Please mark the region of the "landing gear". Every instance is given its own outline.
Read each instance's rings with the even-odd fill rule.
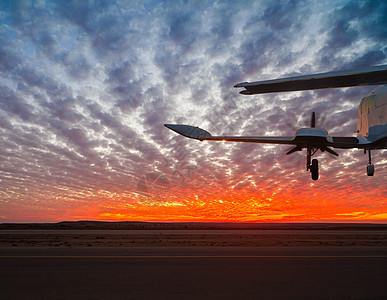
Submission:
[[[373,164],[369,164],[368,166],[367,164],[367,175],[369,176],[373,176],[374,174],[374,166]]]
[[[369,161],[367,167],[367,175],[369,176],[373,176],[375,171],[374,165],[372,164],[371,159],[371,149],[368,149],[369,159]],[[365,148],[365,154],[367,150]]]
[[[313,159],[312,162],[311,169],[310,167],[311,175],[312,179],[314,180],[318,180],[319,176],[318,164],[318,160],[317,159]]]
[[[319,175],[318,160],[316,159],[311,160],[311,157],[316,153],[318,149],[310,148],[307,149],[306,169],[306,170],[311,172],[311,176],[314,181],[315,179],[315,181],[319,179]]]
[[[334,147],[329,142],[328,137],[328,133],[322,129],[316,128],[316,120],[315,113],[313,111],[311,121],[311,128],[302,128],[296,131],[296,136],[294,140],[298,142],[295,147],[289,150],[286,154],[288,155],[306,148],[307,149],[306,166],[306,171],[310,171],[312,179],[315,181],[319,179],[319,171],[318,160],[312,158],[319,149],[322,152],[327,152],[335,156],[339,156],[339,154],[329,147]]]

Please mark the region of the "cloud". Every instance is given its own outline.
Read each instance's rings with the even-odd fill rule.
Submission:
[[[351,62],[355,68],[360,64],[361,58],[361,54],[356,51],[356,45],[361,45],[364,43],[374,44],[368,50],[369,54],[362,54],[369,57],[368,65],[377,64],[382,63],[385,56],[381,37],[384,33],[378,31],[384,26],[375,26],[374,30],[370,30],[370,24],[376,25],[380,23],[381,18],[385,17],[386,13],[386,9],[385,4],[372,1],[357,2],[351,1],[342,7],[336,8],[332,14],[326,19],[332,24],[331,27],[327,32],[327,39],[324,47],[320,50],[321,60],[321,64],[332,66],[333,63],[341,67],[332,67],[338,69],[351,67]],[[344,65],[342,60],[340,63],[340,56],[344,56],[344,50],[350,53],[357,52],[355,55],[360,58],[352,59]]]
[[[18,45],[14,41],[13,43],[12,38],[3,34],[3,35],[0,36],[0,68],[1,72],[8,73],[12,72],[21,62],[22,61],[21,54],[14,50]]]
[[[19,117],[22,121],[32,121],[34,118],[33,107],[27,103],[23,101],[23,99],[16,94],[13,90],[9,88],[4,86],[0,86],[0,97],[1,101],[0,104],[3,111],[14,114],[14,115]]]
[[[344,1],[318,3],[311,1],[254,1],[248,4],[233,1],[181,2],[138,1],[130,5],[121,1],[10,2],[4,5],[0,18],[0,121],[2,147],[0,154],[0,209],[7,212],[6,221],[41,220],[43,211],[48,220],[57,220],[62,216],[95,218],[106,213],[125,214],[144,219],[170,219],[249,220],[259,206],[259,215],[285,215],[289,210],[305,218],[322,219],[321,207],[332,207],[332,218],[356,211],[364,211],[370,215],[385,210],[385,204],[376,201],[384,196],[385,159],[383,151],[373,153],[377,171],[373,179],[362,176],[368,159],[357,151],[340,150],[340,158],[334,159],[325,153],[318,156],[321,164],[321,181],[311,183],[310,174],[305,171],[305,153],[297,152],[287,157],[288,146],[200,142],[179,136],[164,127],[164,123],[184,123],[202,127],[215,135],[281,135],[292,136],[297,128],[309,125],[312,111],[317,111],[317,122],[333,135],[351,136],[356,127],[357,106],[361,97],[371,91],[369,87],[250,96],[241,96],[233,86],[237,82],[261,80],[335,70],[357,68],[386,63],[385,22],[387,6],[384,2],[366,1]],[[148,192],[145,196],[140,193],[146,188]]]

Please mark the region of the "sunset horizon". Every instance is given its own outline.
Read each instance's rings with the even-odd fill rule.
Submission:
[[[212,1],[195,2],[187,1],[46,1],[4,1],[0,6],[0,223],[43,223],[80,220],[109,221],[259,223],[368,223],[387,224],[387,150],[372,150],[372,162],[375,166],[375,176],[367,176],[368,155],[361,149],[336,149],[338,158],[323,149],[313,157],[319,160],[319,180],[313,182],[309,171],[305,171],[305,150],[286,155],[294,147],[283,145],[199,141],[178,135],[163,124],[185,124],[200,127],[214,135],[259,136],[294,136],[297,129],[311,126],[312,112],[316,112],[316,127],[323,128],[333,137],[356,137],[359,101],[375,88],[370,86],[302,91],[246,96],[233,87],[237,83],[364,68],[387,64],[387,1],[253,1],[248,5],[242,2]]]

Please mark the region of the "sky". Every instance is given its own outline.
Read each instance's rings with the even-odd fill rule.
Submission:
[[[339,158],[318,151],[320,179],[313,182],[305,168],[306,151],[285,155],[290,146],[199,141],[185,138],[165,128],[164,123],[197,125],[215,135],[292,136],[297,128],[310,126],[311,111],[316,111],[318,127],[326,129],[331,136],[355,136],[357,111],[360,100],[374,87],[359,87],[248,96],[242,95],[232,85],[242,82],[366,67],[387,64],[387,1],[316,0],[294,1],[78,1],[2,1],[0,9],[0,222],[54,222],[66,220],[248,222],[362,222],[387,223],[387,150],[372,151],[375,176],[366,176],[367,157],[362,150],[338,150]]]

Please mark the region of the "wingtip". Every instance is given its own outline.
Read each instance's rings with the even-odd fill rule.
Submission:
[[[173,124],[164,124],[165,127],[180,134],[182,134],[181,131],[181,125]]]
[[[243,95],[250,95],[254,94],[252,93],[247,89],[250,84],[249,82],[240,82],[242,83],[238,83],[234,85],[234,88],[244,88],[246,89],[239,92],[239,93]]]
[[[240,94],[245,95],[251,95],[255,94],[253,93],[248,90],[243,90],[239,92]]]
[[[248,84],[248,82],[240,82],[242,83],[238,83],[234,85],[234,89],[235,88],[245,87],[246,84]]]
[[[202,140],[206,139],[211,138],[211,134],[208,132],[200,128],[188,125],[174,124],[164,124],[164,126],[173,131],[186,137]]]

